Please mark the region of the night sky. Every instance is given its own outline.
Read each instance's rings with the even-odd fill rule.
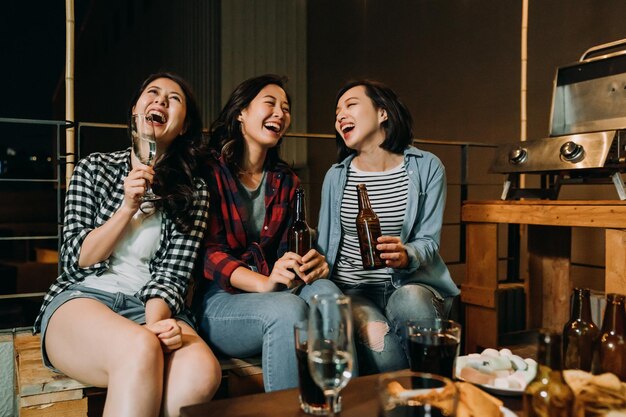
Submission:
[[[65,3],[61,0],[38,0],[34,1],[18,1],[4,2],[2,13],[0,13],[0,49],[2,57],[3,100],[0,101],[0,117],[43,119],[52,119],[52,98],[57,85],[64,75],[65,47]]]
[[[65,37],[65,2],[61,0],[5,1],[0,16],[0,45],[3,98],[0,102],[0,118],[38,119],[45,120],[62,119],[64,112],[64,100],[59,101],[61,108],[54,112],[53,103],[55,90],[64,95]],[[0,165],[4,159],[4,170],[6,175],[6,160],[12,157],[21,168],[32,154],[47,157],[54,152],[54,142],[50,138],[56,136],[55,128],[13,124],[0,123]],[[90,0],[76,0],[75,8],[80,11],[88,6]],[[77,13],[76,36],[78,36],[81,13]],[[13,162],[11,171],[17,167]],[[0,166],[0,176],[3,170]]]

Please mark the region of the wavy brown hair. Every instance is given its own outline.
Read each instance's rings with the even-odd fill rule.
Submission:
[[[206,141],[201,133],[203,125],[199,106],[189,85],[183,78],[176,74],[169,72],[160,72],[151,75],[144,80],[131,99],[127,114],[129,127],[133,107],[141,95],[150,83],[159,78],[166,78],[173,81],[179,85],[185,97],[186,107],[186,113],[184,123],[184,133],[178,136],[169,146],[166,152],[158,161],[156,165],[153,186],[154,192],[163,198],[155,203],[171,215],[176,225],[184,233],[191,229],[193,220],[191,216],[195,192],[194,179],[198,174],[198,161],[205,156],[207,150]]]
[[[284,90],[290,106],[292,102],[286,90],[287,77],[273,74],[265,74],[247,80],[238,85],[232,93],[216,120],[211,124],[210,132],[209,148],[221,156],[232,170],[236,170],[241,161],[244,150],[244,139],[241,128],[241,122],[237,119],[241,113],[267,85],[276,85]],[[281,138],[276,146],[268,150],[265,163],[270,170],[279,164],[287,164],[279,157],[279,148],[283,138]]]

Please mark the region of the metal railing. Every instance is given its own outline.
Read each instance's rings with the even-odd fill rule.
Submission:
[[[61,243],[62,213],[63,196],[62,198],[63,184],[62,166],[67,157],[61,151],[61,145],[65,130],[73,126],[73,122],[65,121],[43,120],[11,118],[0,118],[0,124],[9,125],[51,126],[56,128],[53,147],[54,153],[55,176],[52,178],[6,178],[0,177],[0,183],[50,183],[54,185],[56,189],[56,223],[57,235],[38,235],[6,236],[0,237],[0,241],[19,241],[42,240],[57,240],[57,248]],[[15,294],[14,297],[32,297],[43,296],[44,293]],[[0,297],[3,298],[8,298],[7,294]],[[10,202],[4,202],[4,204],[10,204]]]
[[[63,207],[62,195],[64,188],[64,179],[63,170],[66,157],[62,152],[61,142],[64,138],[63,131],[74,124],[64,121],[56,121],[0,118],[0,124],[5,123],[56,126],[54,169],[57,175],[53,178],[0,178],[0,182],[35,182],[52,183],[56,186],[57,230],[57,235],[18,236],[10,237],[0,237],[0,241],[5,240],[21,240],[56,239],[60,248],[61,234]],[[459,167],[459,177],[458,182],[448,182],[449,185],[459,186],[459,202],[465,201],[468,197],[470,186],[498,185],[502,183],[473,184],[470,179],[470,170],[469,163],[471,150],[485,148],[496,148],[496,145],[482,143],[445,140],[415,139],[414,144],[420,147],[428,146],[451,147],[460,150]],[[86,129],[126,129],[127,125],[121,124],[79,122],[75,124],[77,132],[76,161],[86,155],[82,155],[84,147]],[[460,220],[460,210],[458,216],[458,221],[444,223],[444,227],[459,227],[460,232],[459,243],[458,260],[445,260],[448,265],[463,264],[465,261],[465,227]],[[303,138],[308,140],[334,140],[336,135],[328,134],[304,133],[288,133],[286,137]],[[0,294],[0,299],[17,299],[27,297],[41,297],[44,293]]]

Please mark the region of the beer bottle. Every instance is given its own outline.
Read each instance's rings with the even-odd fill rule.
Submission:
[[[356,226],[359,242],[361,256],[364,269],[369,270],[382,268],[386,265],[380,257],[380,253],[376,248],[377,240],[381,235],[380,223],[378,217],[372,209],[370,203],[367,189],[365,184],[357,184],[357,188],[359,213],[356,218]]]
[[[571,313],[570,320],[565,324],[563,332],[563,369],[578,369],[590,372],[592,367],[593,353],[594,344],[599,334],[599,329],[593,321],[591,317],[590,298],[590,290],[586,288],[574,288],[571,300]]]
[[[288,239],[289,251],[293,252],[303,257],[312,247],[311,230],[306,222],[305,213],[305,202],[304,191],[301,187],[296,190],[296,197],[293,218],[293,222],[288,232]]]
[[[562,348],[560,333],[542,329],[539,334],[537,357],[538,361],[537,372],[534,378],[526,387],[523,398],[524,408],[527,417],[570,417],[574,415],[574,393],[565,381],[562,374],[561,353]]]
[[[606,295],[607,303],[599,338],[597,340],[596,346],[597,366],[595,370],[596,373],[611,372],[617,375],[622,381],[626,381],[626,370],[625,313],[625,296],[621,294],[611,293]]]

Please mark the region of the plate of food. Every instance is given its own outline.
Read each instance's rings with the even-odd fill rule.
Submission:
[[[537,368],[537,362],[530,358],[525,359],[513,354],[509,349],[486,349],[482,352],[458,357],[455,366],[455,377],[460,380],[472,383],[496,395],[511,396],[517,396],[523,394],[527,384],[534,378]]]

